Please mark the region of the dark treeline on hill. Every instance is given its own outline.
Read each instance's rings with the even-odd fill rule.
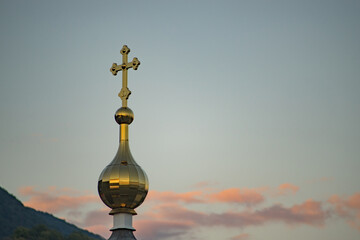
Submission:
[[[33,208],[26,207],[18,200],[4,189],[0,187],[0,240],[30,240],[34,239],[39,240],[44,240],[48,239],[57,240],[105,240],[100,236],[77,227],[61,219],[59,219],[50,214],[32,209]]]
[[[16,228],[14,232],[11,237],[6,237],[2,239],[5,240],[94,240],[94,238],[88,236],[80,232],[74,232],[69,235],[65,237],[59,232],[55,230],[50,229],[44,225],[39,225],[29,229],[30,228],[20,227]]]

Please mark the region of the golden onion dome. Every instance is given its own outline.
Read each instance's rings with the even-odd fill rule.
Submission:
[[[135,161],[130,151],[128,137],[128,125],[134,120],[134,115],[131,109],[127,107],[121,107],[115,114],[115,120],[120,126],[120,141],[118,150],[113,160],[101,173],[98,182],[98,191],[101,199],[107,206],[113,209],[109,214],[114,214],[120,212],[135,214],[137,213],[133,210],[137,207],[142,204],[147,194],[149,185],[147,175]]]

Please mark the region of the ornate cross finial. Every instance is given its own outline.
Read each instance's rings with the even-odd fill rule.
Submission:
[[[127,100],[131,93],[127,86],[127,70],[130,68],[134,68],[132,69],[137,70],[138,66],[140,65],[140,61],[135,57],[133,58],[132,62],[128,63],[128,54],[131,50],[126,46],[128,45],[124,45],[120,52],[122,55],[122,59],[123,61],[122,65],[118,65],[115,63],[113,63],[112,68],[111,66],[110,70],[114,76],[116,76],[118,71],[122,71],[122,88],[118,95],[121,98],[123,107],[127,107]]]

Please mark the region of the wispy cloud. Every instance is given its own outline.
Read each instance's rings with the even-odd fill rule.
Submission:
[[[334,195],[329,198],[328,202],[332,204],[335,208],[335,213],[336,211],[337,215],[343,218],[347,221],[349,225],[359,230],[360,232],[360,192],[358,192],[350,196],[345,196],[341,197],[337,195]]]
[[[86,215],[83,221],[83,225],[86,226],[93,226],[103,224],[110,226],[111,226],[112,219],[109,215],[110,210],[107,208],[101,208],[103,209],[89,211]]]
[[[148,197],[149,200],[155,200],[159,202],[171,202],[196,203],[215,203],[219,202],[224,203],[235,203],[249,205],[253,205],[258,204],[264,201],[264,197],[261,192],[257,189],[250,189],[246,188],[242,189],[238,188],[230,188],[224,190],[216,191],[212,190],[204,191],[194,191],[182,193],[177,193],[170,191],[166,191],[162,192],[153,190],[149,192]]]
[[[277,195],[281,195],[294,194],[298,192],[299,188],[299,187],[290,183],[286,183],[279,185],[277,189]]]
[[[206,189],[181,193],[170,191],[150,191],[146,209],[134,219],[134,225],[137,230],[136,235],[140,238],[145,238],[150,240],[165,239],[172,237],[187,237],[197,228],[205,228],[220,227],[232,229],[243,229],[251,226],[256,227],[276,222],[291,226],[305,225],[315,227],[325,227],[327,219],[335,215],[345,220],[353,227],[360,230],[360,192],[349,196],[332,195],[327,201],[318,201],[310,199],[297,204],[289,205],[278,203],[271,203],[271,197],[266,194],[268,188],[251,189],[247,188],[231,188],[223,190]],[[85,209],[81,207],[100,201],[98,196],[69,189],[60,189],[53,186],[41,191],[29,186],[19,189],[20,195],[31,198],[24,204],[36,209],[53,213],[66,212],[68,217],[76,219],[75,223],[84,228],[102,235],[108,237],[112,222],[112,218],[108,215],[109,208]],[[288,183],[284,183],[275,188],[271,188],[270,192],[282,196],[293,195],[299,190],[298,186]],[[232,240],[249,240],[249,234],[243,233],[230,238]],[[223,207],[228,205],[228,210],[220,211],[211,211],[219,204]],[[201,204],[200,208],[195,207]]]
[[[20,188],[19,192],[23,196],[31,198],[23,203],[24,205],[43,211],[53,213],[57,213],[66,210],[72,210],[77,209],[83,205],[89,203],[99,202],[99,197],[95,195],[87,194],[82,195],[78,195],[79,193],[73,190],[67,188],[63,189],[58,189],[55,187],[50,187],[43,191],[35,190],[35,188],[31,186]]]
[[[144,214],[144,217],[149,217],[149,219],[155,219],[167,221],[173,219],[194,226],[219,226],[239,228],[250,226],[262,225],[268,222],[281,222],[292,225],[299,224],[303,224],[315,226],[322,226],[329,215],[327,211],[322,208],[322,203],[312,200],[308,200],[304,202],[290,207],[286,207],[280,204],[276,204],[271,206],[254,210],[247,209],[242,211],[235,211],[219,213],[204,212],[191,210],[185,207],[175,203],[158,205],[150,210],[151,213]]]
[[[108,239],[111,233],[109,230],[109,227],[104,225],[105,224],[100,224],[96,225],[88,226],[84,227],[84,228],[89,231],[100,235],[106,238],[107,239]]]
[[[166,219],[167,220],[159,219],[146,219],[140,220],[135,221],[134,226],[138,231],[137,236],[141,239],[147,239],[151,240],[160,239],[165,239],[173,236],[177,236],[182,235],[188,233],[193,226],[192,224],[187,222],[174,220],[174,219],[170,220]]]
[[[184,193],[177,193],[170,191],[166,191],[162,192],[153,190],[149,192],[148,197],[149,200],[154,200],[158,201],[165,202],[179,201],[187,203],[199,203],[204,202],[203,197],[203,192],[199,191],[188,192]]]
[[[240,234],[231,238],[230,240],[245,240],[249,239],[249,234],[245,233],[241,233],[243,234]]]
[[[259,226],[273,222],[278,222],[293,226],[300,225],[307,225],[317,227],[323,227],[326,219],[330,216],[327,210],[324,210],[321,202],[308,200],[302,203],[288,207],[278,204],[255,210],[248,209],[241,211],[233,211],[217,213],[191,210],[177,203],[163,203],[154,206],[146,212],[141,214],[140,219],[135,221],[139,237],[146,237],[149,239],[164,239],[167,237],[175,235],[184,235],[193,229],[200,227],[220,227],[238,229],[242,229],[251,226]],[[249,235],[240,235],[232,239],[247,239]]]
[[[248,205],[253,205],[258,204],[264,201],[264,196],[256,190],[252,189],[247,189],[231,188],[215,193],[209,195],[210,199],[210,201],[216,202],[235,203],[242,203]]]
[[[92,210],[86,213],[85,217],[80,225],[86,229],[101,235],[107,238],[110,236],[110,231],[108,230],[112,227],[111,226],[113,220],[111,216],[109,216],[109,209],[107,208],[104,208],[96,210]]]

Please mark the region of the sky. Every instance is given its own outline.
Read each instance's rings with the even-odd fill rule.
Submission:
[[[109,70],[112,64],[121,62],[120,50],[125,43],[131,50],[129,58],[137,57],[141,63],[137,71],[130,70],[128,84],[131,94],[127,104],[134,112],[135,118],[129,129],[130,146],[133,157],[149,176],[150,192],[134,218],[135,236],[139,239],[183,240],[188,239],[231,240],[286,239],[298,240],[303,239],[354,240],[360,237],[360,1],[292,1],[68,1],[2,1],[0,7],[0,184],[28,206],[46,212],[109,238],[112,219],[97,193],[97,181],[101,172],[116,154],[118,140],[118,126],[113,117],[121,102],[117,95],[121,87],[121,75],[114,77]]]

